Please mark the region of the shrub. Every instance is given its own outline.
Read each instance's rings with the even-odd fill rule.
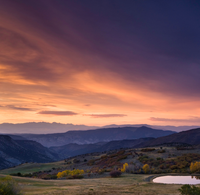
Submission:
[[[180,189],[178,189],[181,193],[181,195],[200,195],[200,188],[193,185],[192,188],[190,185],[186,184],[187,185],[183,185]]]
[[[158,150],[157,153],[165,153],[166,152],[163,148],[162,150]]]
[[[190,167],[190,171],[193,173],[194,172],[200,172],[200,162],[194,162],[196,163],[191,163]]]
[[[71,176],[68,176],[67,179],[82,179],[84,177],[81,175],[75,175]]]
[[[0,194],[3,195],[21,195],[19,186],[17,184],[12,178],[8,176],[9,177],[7,177],[0,179]]]
[[[73,170],[67,170],[60,172],[59,173],[58,171],[57,178],[61,178],[69,176],[76,176],[84,174],[84,170],[75,169]]]
[[[111,171],[110,174],[110,176],[116,178],[116,177],[120,177],[122,173],[121,171],[115,170],[116,171]]]
[[[142,169],[143,169],[145,173],[148,173],[150,169],[148,164],[145,164]]]
[[[125,172],[127,167],[129,166],[128,163],[124,163],[123,166],[123,168],[121,168],[121,172]]]
[[[93,159],[92,159],[88,161],[87,165],[90,166],[91,166],[95,164],[95,160]]]
[[[80,160],[75,158],[73,161],[73,163],[79,163],[80,161]]]
[[[140,150],[142,151],[140,152],[150,152],[155,150],[155,148],[145,148]]]
[[[99,169],[98,172],[99,174],[103,174],[105,171],[105,169]]]

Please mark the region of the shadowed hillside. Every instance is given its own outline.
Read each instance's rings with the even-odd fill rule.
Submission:
[[[22,163],[29,162],[51,162],[58,159],[58,155],[55,154],[49,150],[49,149],[34,141],[22,140],[14,140],[10,137],[6,135],[0,135],[0,169],[6,168],[18,165]]]
[[[54,147],[50,147],[50,149],[57,153],[63,158],[67,158],[73,156],[89,153],[98,152],[103,152],[117,149],[126,148],[134,148],[138,145],[142,143],[144,143],[150,140],[155,139],[153,138],[139,138],[141,139],[129,140],[111,141],[112,142],[102,143],[90,144],[80,145],[75,143],[69,144],[62,146]]]
[[[198,129],[194,129],[186,131],[182,131],[182,132],[170,135],[158,138],[155,139],[146,143],[144,143],[140,145],[141,147],[146,146],[153,146],[160,145],[166,143],[184,143],[192,145],[199,145],[200,143],[200,128],[196,128]]]

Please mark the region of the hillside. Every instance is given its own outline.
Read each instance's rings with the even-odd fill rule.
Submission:
[[[2,169],[18,165],[22,163],[29,162],[40,162],[42,163],[47,162],[51,162],[58,159],[58,155],[55,154],[49,150],[49,149],[34,141],[20,140],[14,140],[10,137],[6,135],[0,135],[0,169]]]
[[[154,129],[147,127],[143,126],[141,127],[128,127],[110,128],[106,128],[93,130],[81,131],[69,131],[65,133],[43,134],[22,134],[20,135],[29,140],[33,140],[38,142],[47,147],[56,146],[61,146],[72,143],[81,144],[91,144],[101,142],[107,142],[116,140],[133,139],[137,139],[142,138],[151,137],[155,138],[172,134],[176,133],[172,131],[167,131]]]
[[[198,129],[187,130],[189,131],[184,131],[174,134],[158,138],[157,138],[146,143],[141,144],[140,147],[150,146],[154,146],[159,145],[166,143],[184,143],[192,145],[199,145],[200,143],[200,128],[196,128]]]
[[[89,153],[99,152],[103,152],[117,149],[126,148],[134,148],[138,146],[140,144],[145,143],[150,140],[155,139],[153,138],[139,138],[141,139],[129,140],[112,141],[110,142],[104,143],[88,144],[80,145],[75,143],[69,144],[62,146],[55,147],[51,147],[49,148],[63,158],[63,159],[66,158],[78,155]]]

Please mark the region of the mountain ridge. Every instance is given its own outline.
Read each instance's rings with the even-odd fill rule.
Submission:
[[[56,146],[60,146],[72,143],[83,144],[91,144],[99,142],[107,142],[115,140],[132,139],[136,139],[148,137],[153,137],[155,138],[175,133],[177,132],[154,129],[147,127],[144,126],[140,127],[127,127],[109,128],[105,128],[92,130],[80,131],[69,131],[65,133],[43,134],[21,134],[19,135],[29,140],[33,140],[38,142],[47,147]]]
[[[71,124],[71,123],[66,124],[53,122],[54,123],[42,122],[29,122],[27,123],[15,123],[17,124],[9,123],[4,123],[0,124],[0,134],[26,134],[24,133],[33,134],[41,134],[39,133],[47,134],[60,132],[61,133],[69,131],[80,130],[88,130],[106,128],[128,127],[137,127],[146,126],[150,128],[156,129],[169,130],[179,132],[185,130],[193,129],[195,128],[199,128],[200,126],[162,126],[158,125],[138,124],[126,124],[118,125],[114,124],[102,126],[92,126]]]
[[[153,140],[146,143],[141,144],[140,147],[154,146],[167,143],[176,143],[194,145],[199,145],[200,143],[200,128],[195,128],[197,129],[193,129],[185,131],[184,131],[174,134],[157,138]]]

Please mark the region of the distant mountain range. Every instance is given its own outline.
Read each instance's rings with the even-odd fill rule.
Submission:
[[[177,126],[179,127],[171,126],[160,126],[143,124],[139,124],[133,125],[135,124],[129,124],[115,125],[115,124],[103,126],[104,127],[94,126],[79,125],[69,124],[54,123],[38,122],[39,123],[34,122],[31,122],[27,123],[17,123],[19,124],[6,123],[0,124],[0,134],[22,134],[27,133],[38,134],[61,133],[74,130],[86,130],[108,128],[128,127],[139,127],[144,126],[155,129],[170,130],[178,132],[191,129],[197,128],[200,126]]]
[[[140,127],[129,127],[107,128],[93,130],[81,131],[69,131],[65,133],[43,134],[21,134],[21,136],[28,140],[33,140],[38,142],[47,147],[56,146],[61,146],[72,143],[81,144],[91,144],[101,142],[107,142],[116,140],[131,139],[136,139],[150,137],[156,138],[159,137],[173,134],[176,132],[172,131],[167,131],[154,129],[147,127],[144,126]]]
[[[102,140],[107,139],[120,139],[113,141],[103,141],[96,143],[84,144],[70,143],[60,146],[53,146],[49,148],[45,147],[39,143],[35,141],[26,139],[22,141],[23,137],[17,136],[12,136],[12,138],[7,135],[0,135],[0,169],[11,167],[22,163],[29,162],[35,162],[39,163],[55,161],[78,155],[89,153],[98,152],[102,152],[112,150],[117,150],[123,148],[153,147],[169,143],[175,143],[195,145],[200,145],[200,128],[190,130],[177,133],[167,131],[157,130],[146,127],[132,128],[134,127],[128,127],[124,128],[117,128],[101,129],[89,131],[71,131],[64,134],[71,135],[71,139],[67,139],[68,141],[74,139],[79,141],[86,139],[87,142]],[[61,133],[56,138],[55,134],[50,134],[50,136],[45,139],[42,134],[42,140],[49,141],[54,141],[55,144],[58,141],[62,141],[66,139],[65,135]],[[78,136],[72,133],[78,133],[83,132]],[[133,140],[131,136],[135,136]],[[165,134],[167,136],[161,136]],[[55,136],[53,139],[53,135]],[[66,134],[71,133],[73,134]],[[139,137],[144,136],[141,138]]]

